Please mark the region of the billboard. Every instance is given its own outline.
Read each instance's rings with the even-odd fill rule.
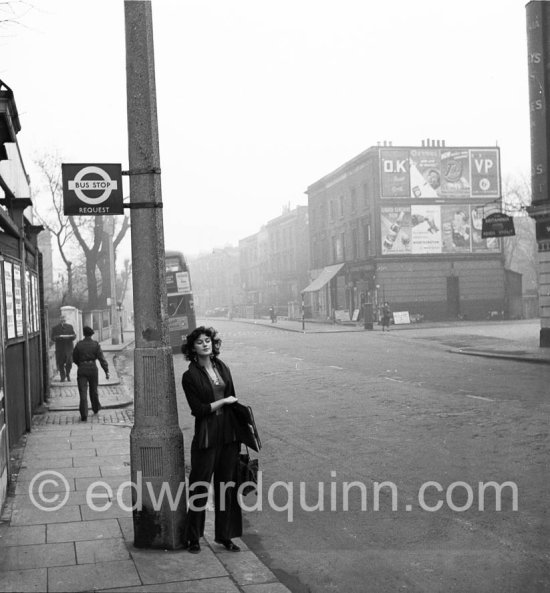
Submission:
[[[481,253],[500,252],[500,244],[496,238],[485,239],[481,236],[483,209],[464,205],[411,204],[400,206],[382,206],[380,210],[381,238],[381,255],[424,254]]]
[[[382,198],[410,198],[414,199],[457,198],[494,198],[500,196],[500,165],[498,148],[465,148],[424,147],[420,148],[380,148],[380,190]]]

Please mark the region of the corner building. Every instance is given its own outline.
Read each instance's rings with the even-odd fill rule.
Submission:
[[[482,239],[482,219],[501,207],[500,153],[498,147],[446,147],[443,141],[428,141],[417,147],[395,147],[388,143],[368,149],[311,185],[307,189],[310,223],[311,283],[305,290],[309,314],[316,318],[361,319],[364,303],[372,303],[375,310],[385,301],[390,302],[393,311],[408,311],[410,315],[421,315],[427,320],[466,319],[485,319],[493,310],[507,314],[508,304],[521,288],[516,274],[505,270],[500,238]]]

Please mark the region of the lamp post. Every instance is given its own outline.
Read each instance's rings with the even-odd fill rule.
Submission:
[[[138,486],[132,490],[134,545],[141,548],[175,549],[181,547],[186,502],[184,489],[185,475],[183,436],[179,426],[172,355],[168,326],[165,256],[160,175],[160,160],[155,83],[152,15],[151,0],[125,0],[126,60],[130,192],[132,260],[140,265],[133,265],[134,320],[135,330],[134,369],[135,383],[135,419],[130,435],[130,455],[131,481]]]

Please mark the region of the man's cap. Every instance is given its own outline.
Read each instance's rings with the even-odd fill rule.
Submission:
[[[84,326],[83,328],[83,332],[84,336],[91,336],[95,333],[93,329],[92,328],[88,326]]]

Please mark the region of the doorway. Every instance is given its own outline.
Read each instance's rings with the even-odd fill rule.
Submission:
[[[454,319],[458,318],[460,314],[460,304],[459,281],[459,276],[451,276],[447,278],[447,316]]]

